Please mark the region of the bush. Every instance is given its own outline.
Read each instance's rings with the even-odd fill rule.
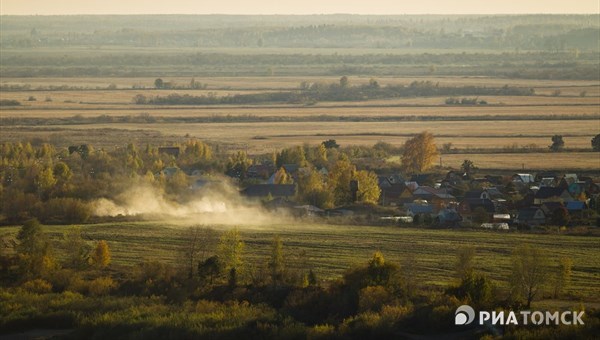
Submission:
[[[364,288],[360,290],[359,295],[359,312],[372,311],[379,311],[382,307],[382,306],[390,301],[390,294],[384,287],[380,286],[370,286]]]
[[[90,206],[78,199],[70,198],[53,198],[40,205],[41,206],[39,219],[45,223],[66,223],[70,224],[79,223],[85,223],[91,215],[92,211]]]
[[[52,285],[48,282],[42,279],[35,279],[26,282],[21,285],[21,288],[29,292],[39,294],[46,294],[51,292],[52,290]]]
[[[57,271],[52,272],[49,279],[52,285],[55,292],[62,292],[70,288],[74,282],[81,279],[78,273],[72,270],[68,269],[55,270]]]
[[[110,291],[116,287],[115,282],[109,277],[99,277],[89,282],[88,289],[90,295],[95,296],[100,296],[107,295]]]
[[[325,325],[317,325],[312,328],[308,330],[307,338],[310,339],[330,339],[334,337],[335,333],[335,327],[331,325],[327,324],[323,324]]]
[[[18,106],[22,104],[19,101],[15,100],[2,99],[4,100],[0,100],[0,106]]]

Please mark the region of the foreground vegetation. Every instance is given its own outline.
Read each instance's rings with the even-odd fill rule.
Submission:
[[[16,238],[15,253],[4,253],[3,260],[17,254],[21,261],[2,268],[1,309],[2,329],[5,333],[35,328],[68,329],[69,337],[141,336],[147,338],[206,336],[225,338],[240,336],[255,338],[375,338],[394,336],[461,334],[476,338],[488,334],[503,334],[508,337],[553,338],[590,337],[598,327],[598,301],[593,298],[599,287],[593,275],[598,265],[595,237],[585,236],[506,234],[374,227],[297,224],[246,227],[242,229],[190,227],[188,223],[121,223],[85,226],[81,229],[63,226],[46,226],[40,229],[30,222],[23,227],[2,228],[3,240]],[[483,309],[500,307],[518,310],[528,301],[514,290],[520,284],[513,279],[515,261],[526,256],[542,256],[535,261],[544,271],[544,279],[534,283],[541,291],[534,295],[532,308],[555,310],[586,309],[585,327],[509,327],[492,329],[452,326],[456,306],[467,304]],[[43,262],[30,262],[37,256],[45,257]]]

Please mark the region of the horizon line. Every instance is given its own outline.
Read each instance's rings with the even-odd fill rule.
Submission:
[[[169,15],[192,16],[333,16],[337,15],[358,16],[385,16],[389,17],[394,16],[471,16],[502,15],[511,16],[534,15],[595,15],[600,13],[594,12],[568,12],[564,13],[552,12],[530,12],[514,13],[510,12],[488,13],[408,13],[388,14],[366,13],[341,13],[255,13],[251,14],[245,13],[75,13],[53,14],[4,14],[0,13],[0,16],[108,16],[112,15],[117,16],[133,16],[142,15],[165,16]]]

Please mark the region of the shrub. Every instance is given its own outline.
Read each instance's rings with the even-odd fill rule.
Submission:
[[[106,268],[110,264],[111,260],[111,256],[109,247],[106,241],[102,240],[97,243],[97,244],[91,255],[91,260],[94,266],[100,269]]]
[[[92,211],[90,206],[78,199],[70,198],[53,198],[41,205],[40,219],[45,223],[66,223],[70,224],[77,223],[85,223],[91,215]]]
[[[39,294],[46,294],[51,292],[52,290],[52,285],[48,282],[42,279],[35,279],[26,282],[21,285],[22,286],[20,287],[29,292]]]
[[[335,333],[335,327],[331,325],[327,324],[323,324],[325,325],[316,325],[312,328],[308,330],[307,338],[310,339],[330,339],[334,337]]]
[[[57,271],[52,272],[49,279],[52,285],[55,292],[61,292],[67,290],[77,280],[81,280],[78,273],[72,270],[68,269],[55,270]]]
[[[77,276],[71,279],[67,288],[67,291],[75,293],[83,294],[87,294],[89,291],[89,287],[88,282],[84,280],[81,277]]]
[[[100,296],[107,295],[110,291],[116,287],[115,282],[109,277],[99,277],[89,282],[88,289],[90,295],[96,296]]]
[[[0,99],[0,106],[18,106],[22,104],[19,101],[15,100],[2,99],[1,101]]]
[[[379,311],[385,303],[389,302],[390,298],[390,294],[388,292],[384,287],[380,286],[369,286],[360,290],[359,295],[359,312],[370,311]]]

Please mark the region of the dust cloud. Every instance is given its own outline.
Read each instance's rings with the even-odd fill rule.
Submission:
[[[219,183],[221,184],[175,196],[166,194],[160,190],[150,185],[136,185],[125,190],[112,200],[104,198],[95,200],[92,204],[96,216],[136,216],[144,219],[159,220],[163,219],[178,220],[187,220],[202,224],[247,225],[261,225],[281,223],[291,220],[289,215],[280,211],[272,212],[265,210],[259,202],[250,201],[241,196],[239,192],[230,185]]]

